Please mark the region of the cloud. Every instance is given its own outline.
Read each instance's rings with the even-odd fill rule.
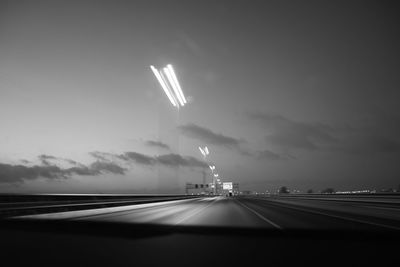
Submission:
[[[16,165],[6,164],[0,163],[0,182],[14,182],[16,183],[21,182],[25,179],[29,180],[34,179],[41,177],[48,178],[59,178],[63,175],[62,171],[59,167],[55,166],[36,166],[29,167],[21,165]]]
[[[104,152],[94,151],[89,153],[90,155],[98,160],[105,161],[109,161],[115,158],[116,156],[115,154]]]
[[[154,165],[155,161],[156,160],[152,157],[142,154],[135,152],[125,152],[124,154],[120,155],[116,155],[117,158],[127,161],[133,161],[136,163],[146,165]]]
[[[259,159],[276,160],[282,160],[295,159],[295,157],[291,155],[287,154],[281,154],[273,152],[269,150],[264,150],[262,151],[258,151],[256,154],[256,158]]]
[[[267,143],[285,150],[294,150],[298,149],[309,150],[316,150],[319,146],[335,142],[336,140],[331,133],[333,129],[328,125],[320,123],[314,123],[298,122],[284,117],[280,115],[259,113],[247,113],[248,117],[252,120],[261,124],[265,128],[267,129],[268,133],[265,137]]]
[[[97,151],[89,153],[97,160],[87,165],[71,160],[64,159],[48,155],[39,155],[38,157],[43,165],[26,166],[22,165],[16,165],[0,163],[0,183],[21,183],[27,180],[31,180],[41,178],[53,179],[68,178],[74,175],[85,176],[95,176],[107,173],[123,175],[129,170],[122,165],[131,162],[142,165],[151,165],[149,166],[160,165],[170,167],[206,168],[209,166],[206,163],[191,156],[183,156],[176,154],[167,154],[155,156],[150,156],[135,152],[125,152],[122,154],[115,154]],[[49,160],[61,160],[74,163],[72,167],[65,168],[58,166]]]
[[[117,164],[112,162],[108,162],[96,161],[90,165],[90,169],[94,171],[96,171],[100,173],[105,172],[107,173],[118,174],[124,175],[126,170],[126,169],[122,167]]]
[[[22,165],[16,165],[0,163],[0,183],[20,183],[25,181],[23,180],[31,180],[41,178],[53,179],[68,178],[74,175],[87,176],[94,176],[106,173],[118,174],[122,175],[126,173],[126,169],[113,162],[100,161],[92,162],[89,166],[73,161],[75,166],[68,168],[63,168],[49,162],[48,159],[57,160],[57,157],[46,155],[37,156],[41,161],[43,165],[26,166]]]
[[[375,121],[373,118],[356,125],[334,126],[322,123],[312,123],[295,121],[280,115],[273,114],[257,113],[255,112],[246,114],[251,120],[260,124],[266,131],[265,139],[267,144],[271,147],[279,149],[288,152],[298,150],[304,150],[313,151],[318,150],[356,154],[365,154],[388,153],[400,152],[400,143],[394,139],[396,131],[382,125],[382,120]],[[267,157],[274,158],[275,156],[269,153],[265,153]]]
[[[51,165],[50,160],[56,160],[57,158],[53,156],[49,155],[41,154],[43,155],[39,155],[38,157],[41,162],[43,165],[47,165],[47,166]]]
[[[39,155],[38,158],[40,161],[42,165],[50,166],[52,165],[56,165],[55,163],[65,162],[71,164],[69,165],[81,166],[81,167],[85,165],[70,159],[57,157],[51,155],[41,154],[43,155]],[[30,163],[28,162],[22,162],[25,163]]]
[[[280,154],[273,152],[269,150],[261,151],[254,152],[247,148],[245,148],[240,144],[244,143],[244,140],[235,138],[212,132],[211,130],[194,124],[189,124],[185,125],[179,126],[180,131],[185,135],[192,138],[200,140],[205,143],[208,144],[223,146],[235,149],[243,156],[252,157],[258,159],[276,160],[291,159],[295,157],[286,154]]]
[[[184,156],[177,154],[172,153],[155,156],[150,156],[136,152],[128,151],[130,152],[125,152],[121,154],[111,154],[107,153],[109,156],[127,162],[133,162],[137,164],[151,166],[158,165],[162,165],[172,167],[187,167],[191,168],[198,167],[203,168],[208,166],[205,162],[197,159],[197,158],[189,156]]]
[[[166,144],[159,141],[147,140],[146,142],[145,140],[145,145],[146,145],[150,147],[154,147],[161,148],[165,149],[170,150],[170,147]]]
[[[77,165],[82,166],[82,164],[76,161],[69,159],[64,159],[65,161],[72,165]]]
[[[236,139],[232,137],[227,136],[217,133],[215,133],[209,129],[191,123],[184,125],[178,126],[178,127],[182,134],[188,137],[199,140],[207,144],[211,144],[215,145],[228,147],[233,148],[238,148],[241,143],[243,143],[243,140]]]
[[[193,167],[208,168],[208,164],[193,157],[189,156],[184,157],[180,155],[176,154],[164,154],[166,155],[156,156],[155,158],[157,163],[160,164],[172,167],[180,167],[178,166],[187,167]]]
[[[199,167],[203,168],[208,166],[205,162],[190,156],[182,156],[178,154],[173,154],[173,153],[156,156],[153,157],[139,153],[135,152],[126,152],[121,155],[117,155],[117,157],[123,160],[128,161],[133,161],[138,164],[147,165],[158,165],[156,164],[172,167]]]

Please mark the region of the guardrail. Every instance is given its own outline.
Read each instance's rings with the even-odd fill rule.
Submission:
[[[391,204],[396,205],[400,205],[400,194],[273,194],[269,195],[252,195],[251,197],[273,198],[280,199],[294,199],[311,200],[334,201],[360,202],[379,203]]]

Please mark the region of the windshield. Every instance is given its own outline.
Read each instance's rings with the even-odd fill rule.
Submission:
[[[290,229],[342,228],[346,229],[379,228],[399,230],[400,119],[399,100],[399,19],[396,10],[388,3],[367,2],[239,1],[4,1],[0,6],[0,191],[2,216],[27,216],[31,218],[68,218],[120,222]]]

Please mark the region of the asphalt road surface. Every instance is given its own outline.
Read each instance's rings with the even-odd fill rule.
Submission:
[[[271,229],[282,231],[293,229],[323,229],[370,230],[389,230],[396,231],[400,230],[400,206],[396,203],[378,203],[371,201],[321,200],[275,198],[247,197],[229,198],[217,196],[219,197],[212,197],[180,200],[115,207],[75,211],[62,212],[34,215],[23,216],[19,218],[40,219],[59,219],[82,221],[91,221],[148,224],[187,226],[236,227]]]
[[[385,198],[351,199],[345,196],[327,198],[322,196],[286,197],[275,197],[216,197],[196,198],[108,207],[12,217],[0,221],[0,249],[3,261],[15,266],[176,266],[329,266],[398,266],[400,206],[397,197]]]

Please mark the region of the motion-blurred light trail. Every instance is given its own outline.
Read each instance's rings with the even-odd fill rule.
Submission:
[[[169,64],[160,71],[152,65],[150,67],[168,98],[174,107],[184,106],[187,102],[179,83],[174,70],[171,64]]]
[[[171,64],[168,64],[167,67],[170,71],[172,75],[172,77],[176,85],[180,95],[184,103],[186,104],[187,102],[181,88],[176,75],[174,70]]]
[[[198,147],[202,155],[205,157],[208,155],[209,155],[209,151],[206,145],[204,148],[201,148],[200,146]]]
[[[181,106],[184,106],[184,103],[182,98],[179,92],[176,84],[172,77],[172,74],[171,74],[169,69],[167,68],[163,68],[163,70],[166,75],[169,82]]]
[[[198,147],[202,155],[205,157],[206,155],[205,151],[199,146],[200,147]]]
[[[164,80],[159,72],[154,66],[150,66],[153,72],[160,84],[165,93],[172,104],[173,106],[177,107],[177,105],[174,100],[173,97],[170,92]]]

